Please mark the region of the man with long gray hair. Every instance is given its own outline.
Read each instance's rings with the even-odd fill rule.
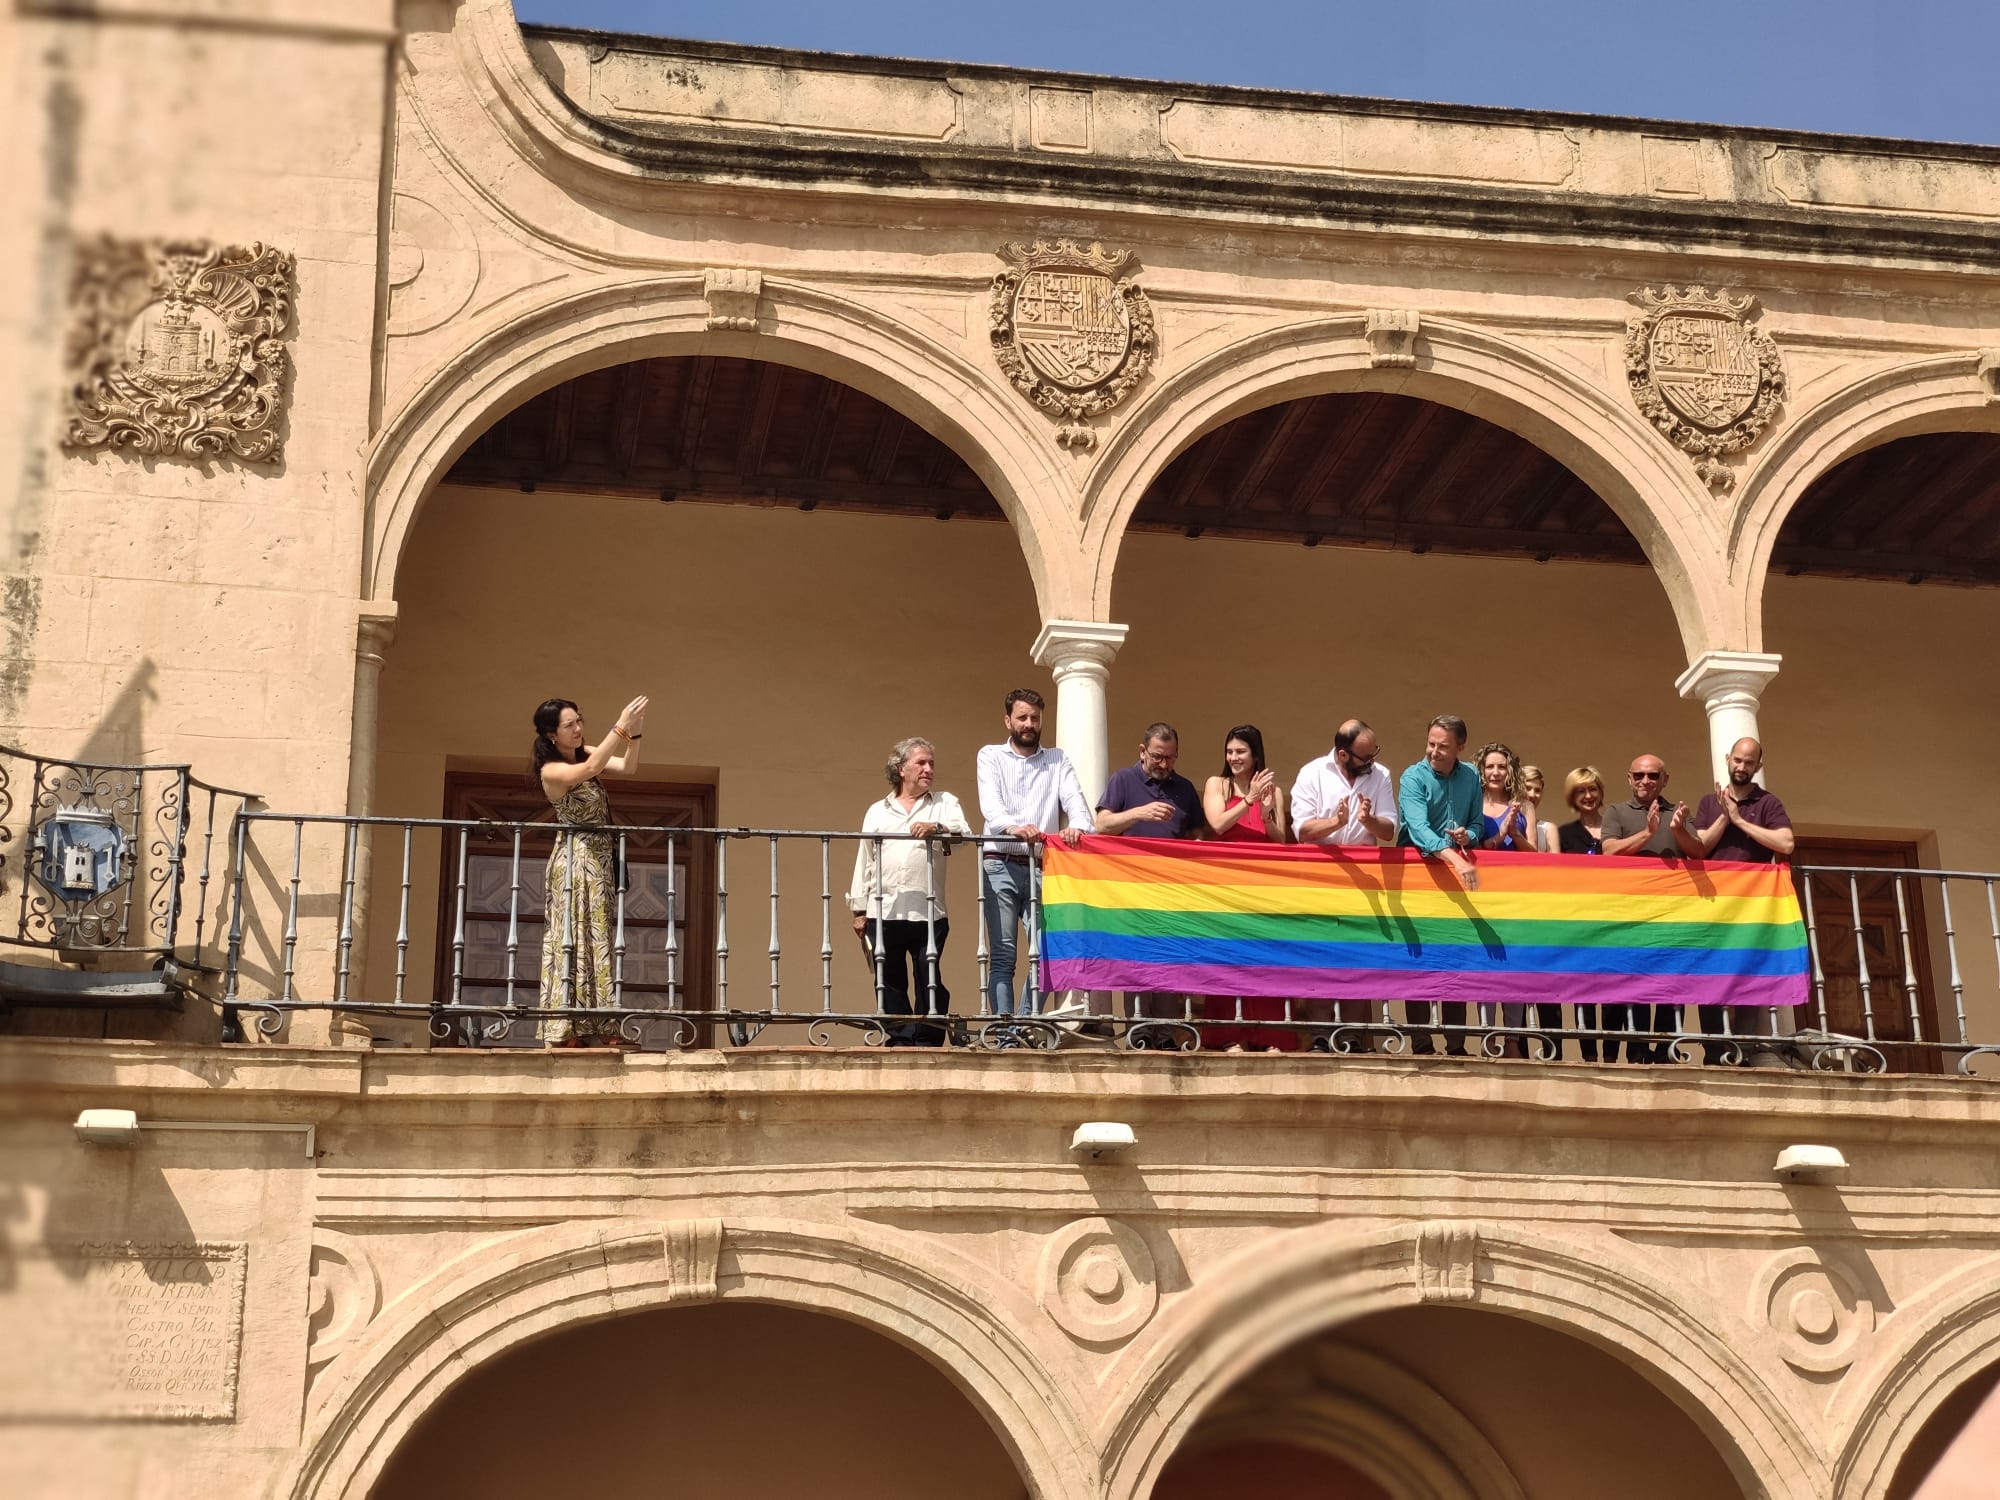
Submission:
[[[936,749],[928,739],[910,736],[892,747],[884,767],[891,793],[870,806],[864,818],[848,899],[854,930],[875,973],[879,1011],[898,1016],[945,1015],[951,998],[941,976],[941,955],[949,930],[945,909],[942,858],[950,850],[936,841],[940,835],[970,835],[971,828],[955,794],[933,790]],[[889,1027],[888,1045],[941,1045],[943,1027],[923,1021]]]

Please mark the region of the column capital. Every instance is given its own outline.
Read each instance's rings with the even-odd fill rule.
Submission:
[[[357,611],[356,640],[357,657],[363,662],[381,666],[383,654],[393,642],[398,615],[395,603],[381,604],[370,602]]]
[[[1762,692],[1779,671],[1782,659],[1779,654],[1724,650],[1703,652],[1676,680],[1675,687],[1681,698],[1702,700],[1706,705],[1725,700],[1744,702],[1754,708],[1760,700]]]
[[[1127,638],[1129,626],[1122,624],[1057,619],[1044,623],[1031,649],[1031,658],[1036,664],[1049,667],[1057,673],[1094,667],[1100,671],[1108,667]]]

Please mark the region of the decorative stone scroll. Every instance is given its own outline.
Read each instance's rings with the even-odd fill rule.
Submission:
[[[1456,1223],[1427,1223],[1421,1227],[1416,1243],[1414,1277],[1419,1297],[1424,1301],[1472,1301],[1477,1295],[1480,1240],[1476,1226]]]
[[[1081,248],[1068,238],[1004,246],[1000,254],[1012,265],[993,279],[991,299],[991,337],[997,362],[1011,383],[1037,405],[1062,421],[1055,438],[1062,447],[1089,451],[1097,440],[1086,419],[1113,410],[1143,378],[1153,359],[1157,336],[1147,296],[1125,272],[1133,265],[1130,251],[1106,251],[1097,241]]]
[[[1371,309],[1366,313],[1365,334],[1370,350],[1370,365],[1375,368],[1414,368],[1416,361],[1415,345],[1420,325],[1419,313],[1406,309],[1393,310]]]
[[[1143,1237],[1132,1227],[1106,1218],[1088,1218],[1064,1226],[1049,1239],[1041,1257],[1038,1280],[1039,1299],[1054,1321],[1079,1343],[1100,1348],[1119,1344],[1136,1334],[1151,1318],[1160,1300],[1155,1261]]]
[[[0,1360],[0,1418],[39,1420],[230,1420],[235,1417],[247,1247],[241,1243],[90,1243],[51,1245],[45,1256],[22,1257],[16,1264],[18,1281],[8,1294],[12,1307],[5,1360]]]
[[[1693,457],[1697,474],[1712,488],[1726,493],[1735,479],[1721,458],[1751,446],[1769,423],[1787,387],[1776,343],[1748,321],[1757,314],[1756,299],[1694,286],[1670,286],[1643,288],[1629,297],[1642,311],[1627,324],[1626,359],[1628,379],[1638,409],[1672,442]]]
[[[113,447],[151,456],[204,460],[225,455],[261,463],[282,458],[280,427],[288,365],[282,341],[295,293],[294,256],[259,244],[221,247],[204,240],[123,240],[106,236],[78,243],[71,289],[72,319],[67,351],[72,381],[65,445],[76,448]]]
[[[2000,403],[2000,348],[1987,348],[1981,350],[1978,357],[1977,374],[1986,391],[1986,398],[1989,403]]]
[[[762,294],[762,273],[756,270],[711,268],[704,272],[703,293],[708,309],[706,327],[711,330],[753,332],[757,329],[759,304]]]

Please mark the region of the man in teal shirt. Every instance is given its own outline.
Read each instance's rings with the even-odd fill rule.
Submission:
[[[1458,759],[1467,739],[1467,725],[1455,715],[1440,715],[1430,722],[1423,759],[1406,769],[1399,781],[1398,800],[1400,819],[1398,843],[1443,862],[1466,891],[1477,889],[1477,871],[1463,850],[1477,842],[1482,800],[1478,775],[1472,766]],[[1406,1003],[1407,1018],[1412,1026],[1432,1024],[1434,1009],[1441,1009],[1443,1026],[1463,1027],[1467,1011],[1464,1003],[1446,1003],[1437,1008],[1426,1002]],[[1413,1051],[1427,1054],[1433,1050],[1429,1037],[1419,1035],[1413,1042]],[[1452,1055],[1464,1055],[1464,1041],[1454,1037],[1446,1048]]]

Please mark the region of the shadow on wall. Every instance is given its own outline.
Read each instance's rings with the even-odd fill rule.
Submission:
[[[883,1335],[833,1316],[766,1304],[730,1302],[640,1312],[551,1333],[472,1371],[430,1409],[393,1456],[371,1494],[377,1500],[454,1494],[502,1500],[550,1495],[812,1496],[816,1500],[1021,1499],[1024,1481],[984,1418],[934,1365]]]

